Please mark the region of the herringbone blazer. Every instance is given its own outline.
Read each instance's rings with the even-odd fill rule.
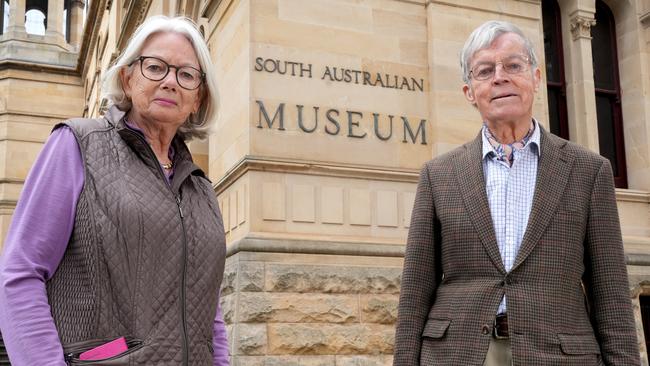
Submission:
[[[486,193],[481,156],[482,141],[480,135],[473,141],[426,163],[421,171],[406,249],[400,295],[394,361],[395,366],[482,365],[489,345],[494,318],[503,295],[507,296],[507,311],[514,365],[582,366],[597,365],[639,365],[640,361],[611,170],[608,160],[579,146],[548,133],[542,129],[536,186],[529,220],[522,243],[511,271],[506,272],[499,252]]]

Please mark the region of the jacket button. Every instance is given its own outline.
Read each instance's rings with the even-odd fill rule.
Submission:
[[[488,335],[490,332],[490,327],[488,325],[484,325],[482,329],[482,334],[484,335]]]

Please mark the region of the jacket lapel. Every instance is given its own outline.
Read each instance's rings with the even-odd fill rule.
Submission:
[[[489,207],[485,185],[482,162],[482,141],[480,133],[475,140],[465,145],[465,151],[458,156],[455,166],[455,178],[465,205],[466,210],[485,249],[496,268],[502,273],[506,272],[499,250]]]
[[[541,127],[541,153],[539,159],[534,196],[526,230],[514,264],[511,271],[516,269],[527,257],[532,251],[549,224],[556,211],[567,184],[573,164],[574,156],[563,149],[567,142],[551,135]]]

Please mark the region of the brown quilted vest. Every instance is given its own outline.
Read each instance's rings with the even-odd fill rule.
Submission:
[[[225,258],[225,241],[222,220],[216,199],[210,183],[199,168],[192,163],[190,153],[180,137],[174,139],[174,176],[169,186],[152,150],[142,136],[124,126],[123,113],[113,106],[102,119],[74,119],[63,123],[72,129],[78,141],[85,168],[85,183],[77,205],[74,229],[63,259],[47,287],[52,314],[69,364],[77,364],[78,353],[121,336],[126,336],[130,349],[125,353],[100,362],[81,362],[85,365],[212,365],[212,343],[213,327]]]

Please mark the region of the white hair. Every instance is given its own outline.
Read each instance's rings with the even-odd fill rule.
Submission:
[[[148,39],[155,33],[177,33],[183,35],[190,41],[197,56],[201,69],[205,74],[205,78],[198,94],[204,98],[195,116],[191,114],[187,121],[179,129],[180,134],[186,141],[195,138],[204,139],[210,131],[211,126],[216,123],[219,102],[216,79],[213,72],[213,68],[208,47],[196,25],[191,19],[184,17],[176,17],[172,18],[160,15],[148,18],[138,27],[125,48],[105,74],[102,90],[102,97],[121,110],[128,111],[132,106],[132,101],[125,94],[120,76],[120,69],[127,67],[137,58]]]
[[[465,43],[460,55],[460,62],[462,70],[463,81],[467,84],[471,83],[469,77],[470,70],[470,64],[474,55],[479,51],[488,47],[500,36],[507,33],[513,33],[518,35],[523,41],[526,53],[533,68],[537,67],[538,63],[533,44],[518,27],[511,23],[504,21],[487,21],[473,31]]]

